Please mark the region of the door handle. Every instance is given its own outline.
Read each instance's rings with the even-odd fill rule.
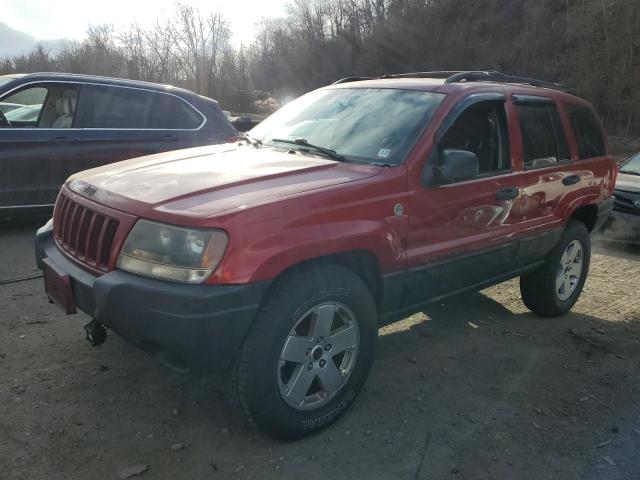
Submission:
[[[566,186],[568,186],[576,184],[580,181],[581,177],[577,175],[572,175],[565,177],[562,181],[562,183]]]
[[[512,200],[518,197],[519,193],[519,189],[514,187],[509,187],[497,191],[494,197],[498,200]]]
[[[176,137],[172,135],[167,134],[167,135],[162,136],[161,139],[167,141],[171,141],[176,140]]]

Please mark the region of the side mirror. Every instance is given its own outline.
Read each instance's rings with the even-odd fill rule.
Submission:
[[[466,150],[446,149],[439,153],[439,162],[438,166],[434,167],[434,177],[435,183],[442,184],[451,183],[460,180],[472,178],[478,175],[479,171],[479,162],[475,153]]]

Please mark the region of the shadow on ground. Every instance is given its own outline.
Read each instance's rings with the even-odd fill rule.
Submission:
[[[149,465],[142,478],[378,479],[503,478],[533,479],[636,478],[640,472],[640,325],[635,310],[623,310],[625,318],[595,313],[606,311],[588,299],[607,284],[605,271],[617,262],[636,270],[637,260],[598,255],[592,266],[593,285],[574,313],[558,319],[544,319],[523,311],[515,282],[432,305],[422,313],[381,330],[376,361],[367,385],[352,409],[336,424],[312,438],[292,443],[277,442],[241,425],[223,401],[220,378],[172,373],[114,335],[100,348],[90,348],[82,338],[82,324],[87,318],[64,316],[44,300],[38,280],[0,287],[0,376],[0,400],[5,407],[0,423],[0,458],[4,478],[55,479],[117,478],[117,471],[134,464]],[[31,226],[16,227],[0,235],[3,258],[14,275],[32,267],[28,243]],[[637,274],[624,289],[615,289],[611,301],[629,302],[640,285]]]

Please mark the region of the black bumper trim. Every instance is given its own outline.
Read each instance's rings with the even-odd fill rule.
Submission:
[[[242,285],[189,285],[166,282],[142,277],[118,270],[96,277],[80,268],[62,254],[54,244],[50,227],[44,226],[36,235],[36,258],[38,266],[42,269],[42,259],[47,258],[71,276],[72,290],[77,308],[105,325],[123,338],[150,353],[178,359],[194,371],[225,371],[241,345],[251,325],[270,282],[260,282]]]

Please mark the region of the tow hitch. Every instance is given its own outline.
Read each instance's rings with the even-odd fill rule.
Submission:
[[[107,335],[107,327],[94,319],[85,325],[84,328],[86,336],[86,340],[93,346],[98,346],[104,343],[106,339]]]

